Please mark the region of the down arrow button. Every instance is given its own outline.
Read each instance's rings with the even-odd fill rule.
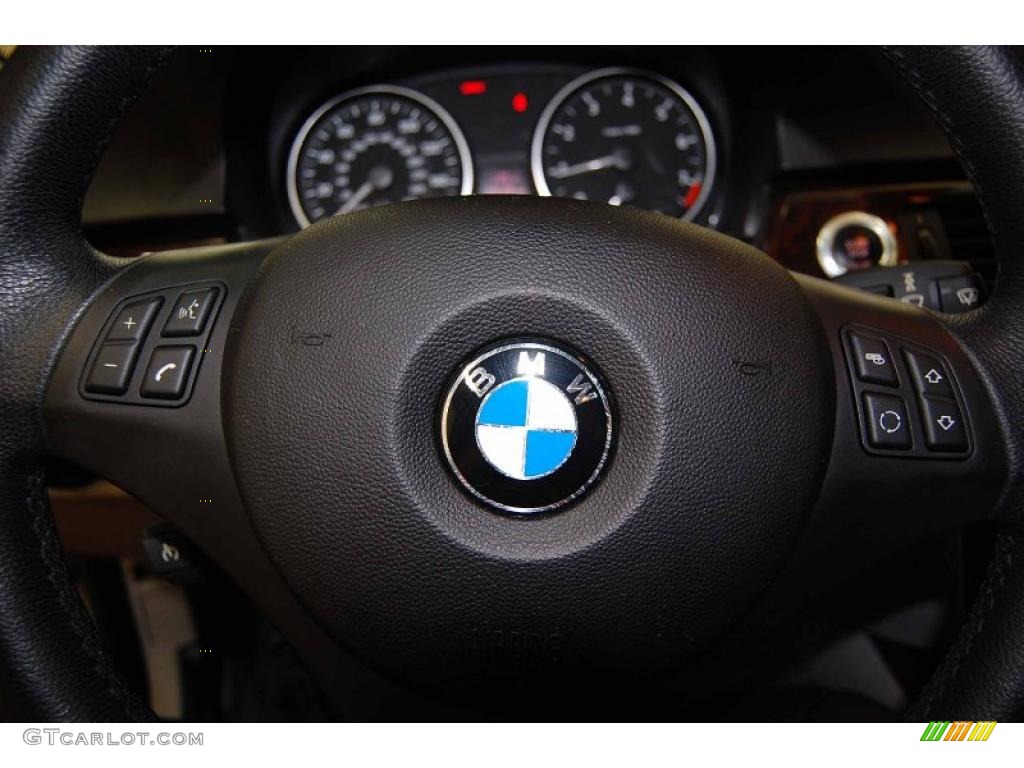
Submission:
[[[928,448],[935,451],[950,452],[962,452],[968,449],[967,434],[963,423],[963,419],[956,402],[927,397],[922,399],[922,417],[924,424],[925,442]]]

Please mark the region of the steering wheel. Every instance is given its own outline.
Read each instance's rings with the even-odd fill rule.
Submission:
[[[330,686],[352,683],[342,659],[352,656],[387,680],[461,701],[554,708],[597,697],[608,688],[642,691],[668,676],[697,681],[725,640],[786,619],[782,609],[921,539],[987,520],[1001,529],[989,574],[957,641],[908,718],[1012,720],[1024,699],[1024,544],[1020,535],[1024,348],[1024,191],[1024,72],[1012,53],[999,49],[892,49],[887,55],[939,119],[981,199],[999,257],[998,285],[988,304],[963,316],[946,316],[786,271],[761,252],[729,237],[662,216],[573,201],[520,197],[470,197],[405,203],[332,218],[291,237],[158,254],[130,261],[99,254],[83,237],[80,212],[85,189],[120,116],[168,56],[166,49],[19,49],[0,79],[0,696],[4,713],[25,720],[132,720],[153,715],[116,673],[68,579],[48,508],[41,462],[47,454],[71,460],[127,489],[184,532],[261,606]],[[518,473],[488,451],[479,425],[533,430],[504,423],[520,390],[563,436],[573,476],[548,454]]]

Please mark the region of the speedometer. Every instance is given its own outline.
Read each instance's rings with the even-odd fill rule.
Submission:
[[[696,217],[709,197],[714,180],[716,160],[714,140],[707,117],[695,99],[678,84],[657,75],[622,69],[609,69],[589,73],[569,83],[552,100],[539,119],[531,147],[531,170],[539,194],[594,200],[652,210],[688,220]]]
[[[392,86],[376,86],[352,91],[328,101],[309,117],[294,140],[289,156],[287,172],[288,197],[293,214],[301,227],[329,216],[401,200],[471,193],[473,176],[469,150],[462,132],[448,113],[434,101],[413,90]]]

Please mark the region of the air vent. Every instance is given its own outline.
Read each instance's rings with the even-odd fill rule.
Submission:
[[[934,207],[941,220],[952,258],[970,263],[973,269],[982,276],[990,288],[995,278],[996,272],[994,247],[979,203],[972,189],[968,187],[942,196],[935,200]]]

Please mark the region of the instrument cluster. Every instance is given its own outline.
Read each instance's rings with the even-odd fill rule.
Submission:
[[[715,188],[719,157],[712,121],[696,93],[675,80],[649,71],[625,68],[581,69],[539,66],[524,68],[493,68],[477,73],[441,73],[404,81],[359,87],[330,95],[320,104],[310,104],[291,140],[284,175],[289,208],[296,224],[302,227],[329,216],[402,200],[472,194],[533,194],[589,200],[644,209],[687,220],[709,221],[709,201]]]

